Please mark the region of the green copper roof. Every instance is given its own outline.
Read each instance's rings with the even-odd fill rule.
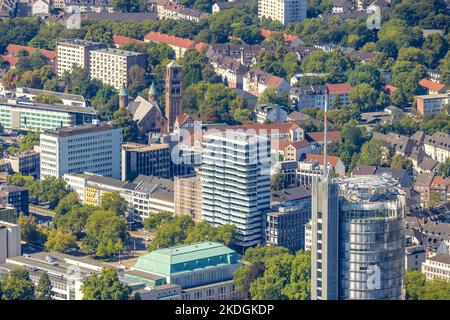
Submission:
[[[219,265],[240,263],[235,251],[220,243],[204,241],[196,243],[157,250],[143,256],[138,260],[134,266],[135,269],[166,276],[174,275],[174,274],[193,271],[195,270],[214,267]]]
[[[150,87],[149,92],[148,91],[149,96],[154,95],[156,95],[156,90],[155,85],[153,80],[152,83]]]
[[[119,96],[128,96],[128,92],[125,86],[122,86],[119,92]]]

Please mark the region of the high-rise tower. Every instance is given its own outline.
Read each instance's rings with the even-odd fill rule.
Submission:
[[[165,91],[165,116],[168,120],[167,125],[167,132],[172,132],[176,118],[184,112],[183,108],[182,97],[183,87],[182,82],[183,78],[182,71],[182,67],[174,61],[171,61],[167,66],[166,70]]]

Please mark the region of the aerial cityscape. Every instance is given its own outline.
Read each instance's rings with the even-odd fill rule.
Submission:
[[[269,312],[278,305],[263,305],[267,300],[450,300],[450,0],[220,0],[53,0],[0,0],[0,306],[8,300],[116,300],[181,301],[175,315],[204,315],[217,310],[189,309],[182,301],[228,300],[232,303],[262,301],[254,313]]]

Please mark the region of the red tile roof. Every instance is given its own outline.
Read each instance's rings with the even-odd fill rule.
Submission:
[[[423,79],[419,81],[419,84],[423,87],[429,90],[431,90],[437,92],[441,92],[445,87],[445,85],[440,83],[437,83],[427,79]]]
[[[296,149],[300,149],[309,146],[309,142],[307,140],[303,140],[295,142],[290,141],[286,140],[275,140],[273,141],[272,141],[271,145],[273,149],[282,150],[286,149],[286,148],[291,145]]]
[[[384,88],[389,94],[391,94],[397,90],[398,90],[398,87],[397,87],[390,85],[385,85]]]
[[[210,46],[206,43],[204,42],[200,42],[195,44],[195,48],[198,52],[202,52],[203,50],[207,50],[209,47]]]
[[[148,41],[161,42],[171,45],[186,48],[191,48],[195,47],[196,43],[197,42],[191,41],[193,40],[173,36],[156,32],[149,32],[145,37],[144,39],[148,42]]]
[[[56,57],[56,51],[53,51],[25,46],[24,46],[13,44],[9,44],[6,49],[7,52],[11,55],[15,55],[22,50],[24,50],[30,53],[37,51],[42,55],[45,57],[50,60],[54,60]]]
[[[268,87],[276,89],[280,86],[284,79],[273,75],[267,80],[266,84]]]
[[[298,37],[294,35],[284,34],[284,41],[287,42],[292,43],[298,40],[299,39]],[[262,36],[266,39],[268,39],[270,36],[272,32],[271,30],[263,29],[261,31]]]
[[[19,58],[11,56],[2,56],[3,60],[8,62],[11,66],[15,66],[19,62]]]
[[[113,40],[114,44],[119,45],[125,45],[130,43],[134,43],[141,44],[145,43],[145,41],[135,39],[120,35],[114,34],[113,36]]]
[[[323,143],[324,139],[324,133],[322,132],[308,132],[305,134],[307,139],[308,137],[310,141],[313,141],[319,143]],[[339,141],[341,136],[341,132],[339,131],[328,131],[327,134],[327,141],[329,142],[333,141],[334,142]]]
[[[177,115],[176,121],[177,121],[179,126],[182,126],[187,120],[191,118],[188,114],[184,113],[182,114],[178,116]]]
[[[324,161],[324,157],[321,153],[321,155],[317,154],[306,154],[306,156],[305,160],[308,161],[317,161],[319,165],[321,165],[323,166]],[[335,167],[337,163],[337,162],[341,160],[339,157],[333,156],[328,156],[327,159],[329,164],[333,167]]]
[[[350,84],[346,83],[342,83],[338,84],[326,84],[326,88],[327,88],[329,94],[348,94],[351,92],[352,88]]]
[[[436,175],[433,179],[431,183],[432,186],[437,187],[446,187],[450,184],[450,180],[449,178],[445,178]]]

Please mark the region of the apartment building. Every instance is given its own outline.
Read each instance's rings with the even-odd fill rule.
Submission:
[[[10,156],[7,159],[10,164],[11,168],[13,172],[18,173],[25,175],[33,176],[35,179],[39,179],[40,175],[40,154],[41,153],[29,150],[26,150]]]
[[[438,162],[443,163],[450,158],[450,134],[442,132],[437,132],[430,136],[426,135],[423,142],[424,148],[425,153]]]
[[[450,254],[438,254],[431,257],[426,258],[425,262],[422,265],[422,271],[425,275],[427,280],[432,280],[436,278],[443,279],[450,282]]]
[[[288,23],[302,21],[306,19],[307,9],[307,0],[258,0],[258,16],[261,20],[263,18],[270,19],[281,22],[283,25],[287,25]]]
[[[422,245],[410,245],[405,248],[406,249],[405,256],[405,269],[408,270],[421,271],[422,269],[422,265],[425,261],[426,257],[426,250],[424,246]]]
[[[195,48],[196,42],[189,39],[182,38],[161,33],[150,31],[144,38],[144,42],[149,42],[164,43],[171,47],[175,52],[176,59],[181,59],[184,55],[187,50],[191,48]]]
[[[90,107],[78,107],[59,104],[44,104],[32,102],[25,97],[13,99],[0,99],[0,123],[4,130],[9,131],[32,131],[41,132],[48,129],[53,129],[91,123],[97,116],[95,110]]]
[[[193,218],[197,222],[201,222],[201,183],[200,174],[193,174],[189,175],[181,176],[174,177],[174,215],[187,215]]]
[[[170,149],[168,144],[154,144],[148,145],[133,143],[127,143],[122,145],[122,179],[123,181],[135,179],[138,175],[154,176],[164,178],[169,178],[170,172]]]
[[[243,77],[243,90],[258,97],[260,97],[266,89],[272,89],[278,94],[289,92],[291,88],[288,82],[284,79],[270,74],[259,69],[251,68]]]
[[[113,178],[120,179],[121,175],[121,157],[122,129],[108,123],[97,123],[78,126],[49,130],[41,134],[40,139],[41,161],[41,177],[51,176],[59,178],[66,173],[76,173],[89,172]]]
[[[263,232],[264,214],[270,207],[270,140],[250,133],[226,130],[228,132],[207,132],[203,138],[203,148],[201,169],[202,197],[202,219],[213,225],[234,224],[237,229],[237,246],[246,247],[263,242]]]
[[[166,3],[162,3],[157,5],[157,14],[159,20],[167,19],[178,20],[187,20],[196,22],[200,22],[203,19],[207,18],[209,15],[208,13],[195,9],[184,6],[175,2],[167,1]]]
[[[90,74],[92,79],[96,79],[119,90],[124,86],[127,86],[129,82],[129,71],[132,66],[136,65],[146,70],[146,55],[141,53],[134,52],[110,48],[104,48],[90,51]]]
[[[94,50],[99,49],[106,48],[106,44],[89,41],[78,39],[68,39],[57,42],[56,48],[57,54],[57,75],[62,76],[66,72],[71,72],[74,66],[89,70],[90,66],[90,52]]]
[[[449,104],[450,98],[450,92],[445,92],[447,93],[438,94],[424,95],[414,96],[415,104],[416,104],[417,112],[423,116],[437,114],[443,111],[445,106]]]
[[[221,54],[216,52],[211,48],[209,48],[205,55],[209,60],[214,69],[215,73],[220,76],[221,80],[228,88],[234,88],[243,89],[243,76],[247,70],[245,66],[238,61],[230,57]]]
[[[261,103],[256,106],[254,113],[255,118],[257,123],[263,124],[268,122],[271,123],[283,122],[287,120],[287,113],[280,105],[272,103]]]

